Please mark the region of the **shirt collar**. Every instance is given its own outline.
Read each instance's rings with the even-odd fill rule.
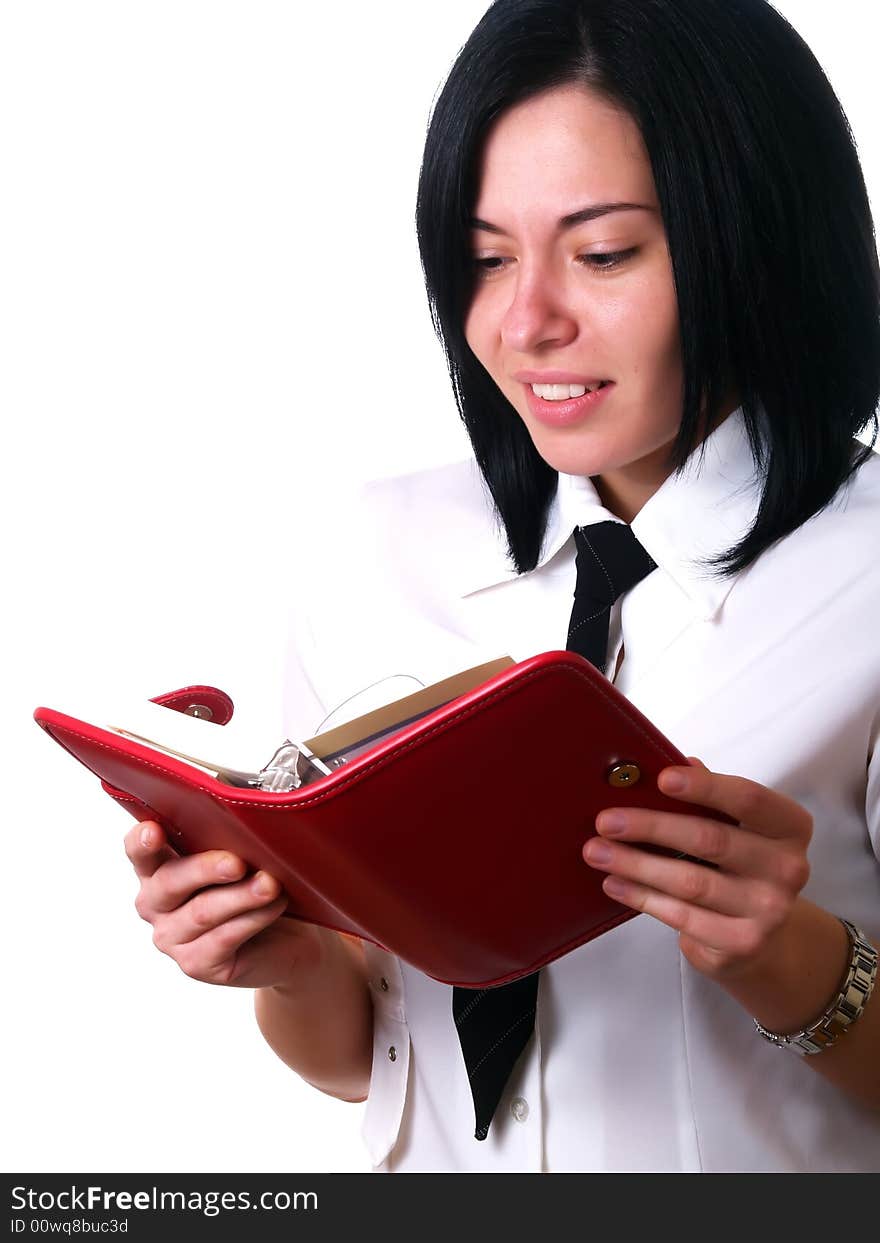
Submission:
[[[754,522],[760,497],[760,481],[740,408],[736,410],[706,439],[702,461],[699,448],[691,454],[680,476],[671,475],[633,518],[632,531],[657,564],[672,578],[701,618],[709,619],[717,613],[733,586],[737,576],[719,579],[716,570],[699,564],[708,557],[726,551],[743,538]],[[589,477],[560,474],[556,491],[549,510],[541,556],[532,574],[551,563],[568,545],[575,527],[619,519],[604,507]],[[496,522],[493,539],[472,551],[461,567],[458,586],[462,596],[520,577],[510,564],[502,524]]]

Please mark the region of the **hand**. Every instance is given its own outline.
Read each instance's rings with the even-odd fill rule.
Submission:
[[[160,951],[172,957],[189,977],[209,983],[255,988],[291,983],[306,968],[319,962],[324,930],[292,919],[280,918],[288,902],[275,878],[262,871],[247,877],[245,862],[226,851],[208,851],[181,858],[168,846],[160,825],[147,820],[134,826],[125,838],[125,850],[141,883],[134,905],[142,918],[153,926],[153,942]]]
[[[679,932],[680,951],[699,972],[719,981],[734,978],[760,964],[791,916],[809,874],[807,851],[812,832],[812,816],[794,800],[746,778],[713,773],[695,758],[689,756],[690,767],[667,768],[658,776],[658,788],[675,798],[727,813],[739,822],[737,827],[709,818],[634,808],[602,810],[595,823],[599,835],[586,842],[582,854],[589,865],[608,873],[602,889],[617,902],[650,915]],[[716,868],[639,850],[637,843],[653,843],[714,863]],[[681,790],[672,786],[679,775],[686,782]]]

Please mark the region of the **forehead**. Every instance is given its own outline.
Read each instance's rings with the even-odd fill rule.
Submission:
[[[528,218],[535,212],[559,216],[592,202],[623,200],[654,203],[656,198],[650,164],[638,126],[628,113],[600,95],[576,85],[551,89],[506,111],[490,126],[480,154],[475,215],[492,220],[501,212],[512,218]]]

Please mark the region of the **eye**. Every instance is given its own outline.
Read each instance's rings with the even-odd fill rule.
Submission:
[[[476,271],[478,276],[483,276],[490,275],[501,270],[501,265],[508,261],[501,257],[483,257],[485,258],[472,257],[472,266]]]
[[[616,269],[638,253],[638,246],[623,250],[608,252],[592,252],[577,256],[577,262],[583,266],[597,272],[604,272]],[[478,278],[488,278],[502,271],[511,260],[500,256],[489,256],[485,257],[471,257],[471,264]]]
[[[613,252],[595,252],[579,256],[578,261],[583,265],[598,271],[606,271],[614,269],[620,266],[627,260],[637,253],[638,248],[634,247],[625,250]]]

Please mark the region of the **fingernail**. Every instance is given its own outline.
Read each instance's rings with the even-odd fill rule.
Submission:
[[[239,868],[238,861],[228,856],[219,862],[217,867],[218,873],[222,876],[231,878],[236,875]]]
[[[267,896],[272,893],[275,887],[274,879],[269,876],[265,873],[260,872],[255,876],[253,887],[255,893],[259,896]]]
[[[626,893],[626,882],[615,876],[608,876],[603,880],[602,887],[605,893],[614,898],[623,898]]]
[[[658,779],[658,785],[664,792],[671,793],[681,793],[686,789],[687,781],[685,775],[678,770],[665,770]]]
[[[625,813],[617,811],[607,811],[602,813],[597,819],[596,824],[598,830],[603,834],[609,836],[621,835],[627,826],[627,819]]]
[[[592,839],[587,843],[586,850],[587,860],[594,863],[603,864],[610,862],[612,854],[611,848],[605,843],[598,839]]]
[[[150,848],[153,842],[153,835],[152,830],[148,827],[144,827],[140,833],[140,841],[143,847]]]

